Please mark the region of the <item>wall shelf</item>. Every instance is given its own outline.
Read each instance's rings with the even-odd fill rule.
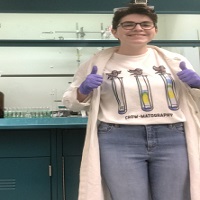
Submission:
[[[116,40],[0,40],[0,46],[5,47],[105,47],[118,46],[119,42]],[[198,40],[154,40],[148,44],[153,45],[155,45],[161,47],[200,47],[200,41]]]

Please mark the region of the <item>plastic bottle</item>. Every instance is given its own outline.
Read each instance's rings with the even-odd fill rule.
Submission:
[[[4,118],[4,95],[1,91],[0,94],[0,118]]]

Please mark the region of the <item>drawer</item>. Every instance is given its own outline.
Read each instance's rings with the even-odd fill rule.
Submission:
[[[87,131],[83,128],[79,129],[67,129],[63,131],[63,155],[82,155],[82,153],[85,137],[85,131]]]
[[[0,133],[0,157],[31,157],[46,156],[50,156],[50,141],[51,131],[47,129],[26,130],[22,129],[24,130],[1,130]]]

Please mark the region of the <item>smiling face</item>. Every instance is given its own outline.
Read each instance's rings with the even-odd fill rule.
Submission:
[[[118,52],[122,54],[130,54],[127,52],[136,52],[138,49],[138,53],[135,54],[141,54],[146,52],[147,48],[147,43],[149,43],[155,36],[157,32],[157,28],[154,27],[150,29],[143,29],[138,23],[135,27],[130,30],[128,30],[124,29],[122,25],[120,25],[116,28],[118,29],[112,29],[112,34],[113,32],[114,37],[120,40],[120,47]],[[126,22],[134,22],[136,23],[147,22],[153,23],[153,22],[150,17],[147,16],[142,14],[130,14],[125,16],[120,20],[120,24]]]

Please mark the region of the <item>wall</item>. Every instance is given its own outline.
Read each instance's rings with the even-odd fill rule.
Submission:
[[[36,40],[55,39],[76,39],[80,40],[80,35],[77,39],[77,31],[82,27],[86,34],[83,39],[102,39],[102,32],[111,25],[112,14],[18,14],[0,13],[0,39],[32,39]],[[73,74],[77,69],[80,63],[85,61],[96,52],[101,50],[103,47],[0,47],[0,74],[49,74]],[[72,77],[18,77],[12,78],[0,77],[0,90],[5,93],[5,107],[49,107],[54,110],[61,103],[55,103],[54,100],[61,100],[62,95],[72,80]],[[159,15],[159,21],[158,25],[159,31],[155,39],[159,40],[170,39],[194,40],[199,39],[198,31],[200,30],[200,23],[199,25],[200,16],[196,15]],[[175,51],[184,55],[189,59],[200,74],[199,53],[199,48],[185,47],[168,47],[167,49]],[[112,40],[114,39],[111,35],[108,39]],[[96,33],[86,33],[88,32],[98,32]],[[66,31],[62,33],[57,31]],[[104,34],[103,39],[106,39]]]

